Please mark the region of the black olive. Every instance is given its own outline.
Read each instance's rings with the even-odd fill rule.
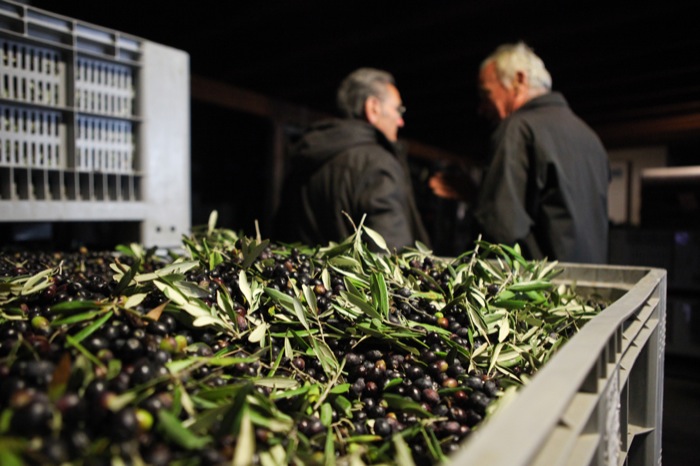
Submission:
[[[14,433],[24,436],[31,437],[37,435],[47,435],[50,431],[50,422],[53,416],[49,401],[37,397],[15,411],[12,416],[10,428]]]
[[[379,418],[375,420],[373,429],[375,434],[380,436],[385,437],[391,434],[392,432],[391,426],[387,419],[383,418]]]

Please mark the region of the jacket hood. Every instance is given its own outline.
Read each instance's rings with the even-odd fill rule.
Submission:
[[[379,131],[370,124],[361,120],[348,119],[344,120],[338,119],[329,119],[312,124],[292,147],[290,154],[296,167],[303,171],[313,170],[340,153],[357,146],[373,144],[380,144],[392,153],[396,153],[397,148]]]

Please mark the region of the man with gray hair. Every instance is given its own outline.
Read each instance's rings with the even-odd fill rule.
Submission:
[[[501,45],[481,63],[479,75],[479,87],[481,98],[480,113],[497,124],[491,139],[490,157],[472,211],[478,231],[487,240],[511,245],[519,243],[526,258],[589,263],[607,263],[608,231],[607,197],[609,178],[609,164],[606,151],[596,134],[571,110],[562,94],[551,91],[552,79],[542,60],[523,42]],[[446,180],[436,177],[431,182],[434,193],[449,192],[441,183]]]
[[[365,225],[381,234],[390,249],[399,250],[418,241],[429,244],[429,239],[416,206],[405,154],[398,140],[398,129],[404,126],[403,116],[405,109],[392,75],[387,72],[371,68],[360,68],[346,77],[338,88],[337,103],[345,118],[324,120],[313,124],[292,147],[289,160],[290,166],[275,219],[274,239],[281,241],[299,241],[308,245],[326,244],[331,241],[339,242],[349,236],[365,215]],[[377,245],[367,238],[370,247],[376,251]]]

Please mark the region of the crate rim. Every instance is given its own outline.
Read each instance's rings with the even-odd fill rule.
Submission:
[[[593,275],[605,275],[630,278],[639,277],[635,283],[600,281],[591,280],[587,284],[597,283],[607,288],[618,288],[626,292],[590,321],[558,351],[556,355],[533,376],[527,385],[522,387],[506,405],[501,407],[482,423],[462,445],[460,449],[448,458],[446,465],[487,464],[494,466],[530,465],[560,421],[569,402],[577,392],[579,386],[576,382],[584,380],[612,335],[623,321],[645,304],[657,288],[661,286],[661,299],[665,300],[667,271],[659,268],[636,266],[592,265],[568,263],[559,263],[568,272],[575,271]],[[573,389],[569,392],[547,397],[545,407],[541,401],[549,385],[559,386],[562,381]],[[587,362],[577,367],[564,366],[574,354],[579,361],[583,358]],[[506,439],[511,445],[507,448],[495,448],[494,439]],[[657,405],[661,410],[661,400],[657,400]],[[661,305],[665,312],[665,301]],[[658,356],[663,360],[663,353]]]

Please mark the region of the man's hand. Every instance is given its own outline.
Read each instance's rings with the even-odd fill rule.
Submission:
[[[460,170],[456,170],[452,172],[438,172],[431,176],[429,180],[429,186],[435,195],[442,198],[470,202],[474,200],[477,190],[475,183],[469,175]]]

